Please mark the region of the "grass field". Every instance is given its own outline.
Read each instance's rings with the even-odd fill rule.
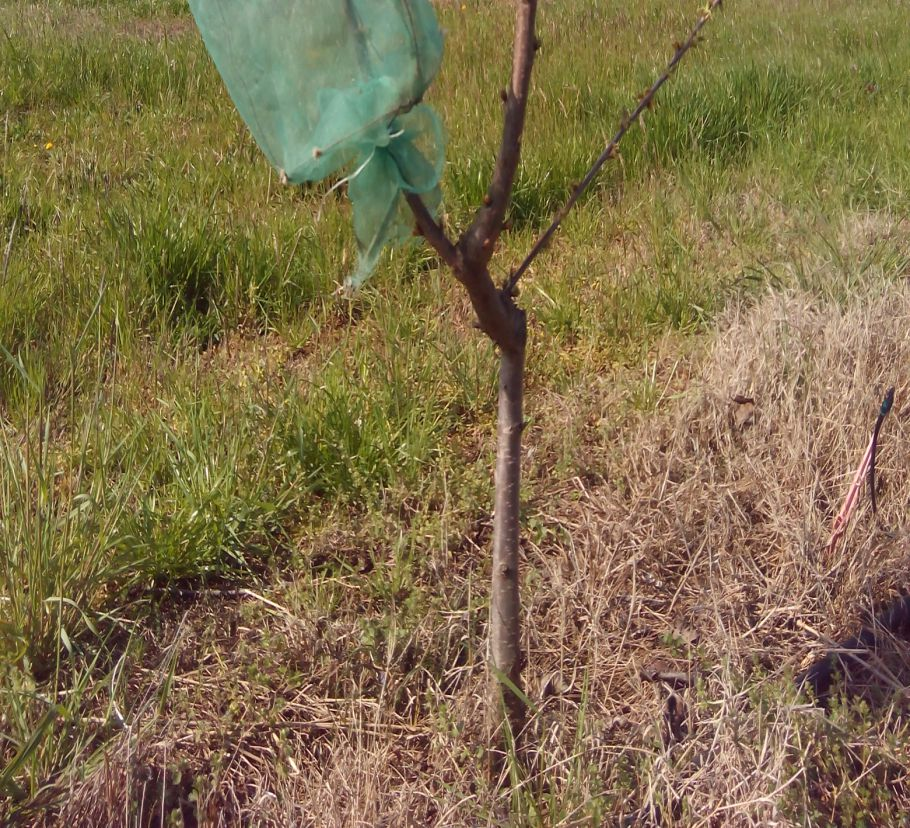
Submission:
[[[910,800],[906,654],[879,654],[870,680],[822,711],[795,693],[792,675],[833,640],[842,639],[907,587],[910,351],[910,56],[903,0],[730,1],[644,121],[523,283],[521,301],[531,317],[523,498],[523,590],[532,758],[502,790],[485,781],[481,752],[496,361],[456,283],[420,244],[387,254],[371,282],[351,300],[334,292],[353,264],[350,207],[338,193],[281,186],[237,117],[181,0],[8,0],[0,6],[0,824],[19,825],[609,825],[633,815],[637,825],[907,825]],[[498,278],[515,264],[689,28],[703,2],[569,0],[541,5],[539,57],[510,229],[493,263]],[[483,196],[498,138],[499,90],[509,69],[510,3],[441,3],[448,53],[431,95],[450,136],[444,188],[447,225],[462,228]],[[896,413],[883,428],[878,517],[864,503],[835,559],[825,556],[826,538],[887,386],[897,385]],[[657,669],[691,675],[685,689],[644,678]]]

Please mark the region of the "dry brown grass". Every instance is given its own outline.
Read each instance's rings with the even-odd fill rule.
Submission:
[[[74,7],[46,8],[36,4],[21,8],[9,9],[9,17],[17,15],[16,26],[36,32],[51,29],[57,37],[77,39],[108,32],[116,37],[129,37],[150,41],[156,41],[183,36],[193,31],[192,23],[187,17],[161,13],[154,17],[142,18],[128,17],[121,12],[100,9],[95,7]],[[0,21],[6,23],[7,9],[0,9]]]
[[[907,654],[897,646],[887,664],[872,657],[873,682],[849,688],[859,703],[835,707],[830,716],[796,694],[791,676],[832,641],[844,637],[905,587],[910,550],[906,521],[910,368],[910,288],[906,283],[867,289],[842,305],[797,292],[773,293],[729,312],[710,348],[674,373],[690,377],[688,389],[627,428],[606,482],[566,481],[532,509],[536,529],[526,545],[528,689],[535,711],[525,742],[527,773],[512,796],[487,786],[478,757],[483,683],[483,617],[470,601],[429,611],[417,629],[366,647],[359,623],[372,609],[350,594],[329,618],[309,609],[303,587],[279,583],[266,597],[250,592],[209,595],[171,612],[147,642],[146,668],[130,675],[115,697],[132,701],[128,724],[71,787],[45,824],[102,825],[476,825],[504,823],[554,825],[611,824],[622,814],[644,825],[755,825],[898,824],[910,802],[904,720]],[[875,519],[864,502],[835,560],[824,557],[828,530],[866,441],[883,389],[896,384],[898,404],[882,435],[880,513]],[[439,593],[463,596],[467,580],[483,585],[483,527],[437,565]],[[345,589],[327,576],[324,589]]]
[[[529,611],[531,661],[543,675],[552,670],[578,694],[581,674],[587,683],[588,720],[608,723],[606,738],[612,743],[599,760],[608,768],[633,751],[648,752],[635,791],[644,809],[667,817],[676,805],[682,824],[788,824],[806,817],[810,798],[821,809],[814,825],[838,821],[837,803],[812,781],[815,745],[802,743],[818,712],[796,702],[787,678],[827,640],[839,638],[905,587],[909,545],[904,514],[910,488],[901,472],[908,462],[906,407],[889,423],[888,456],[882,467],[888,504],[875,520],[865,507],[835,561],[823,556],[829,528],[863,448],[884,388],[895,383],[903,400],[910,354],[910,291],[903,285],[857,296],[845,309],[800,294],[770,295],[756,305],[739,308],[722,327],[697,386],[674,416],[647,420],[627,439],[624,468],[617,468],[617,485],[584,492],[573,520],[554,517],[553,526],[572,541],[533,550],[542,585]],[[701,686],[686,697],[687,719],[668,729],[664,721],[669,688],[643,684],[641,675],[654,669],[694,674]],[[893,755],[875,731],[901,726],[895,708],[889,706],[870,720],[869,747],[886,767]],[[903,700],[902,681],[869,690],[871,703],[882,705],[893,690]],[[737,395],[754,399],[754,405],[732,402]],[[894,763],[903,779],[904,757]],[[907,792],[896,783],[898,801]]]

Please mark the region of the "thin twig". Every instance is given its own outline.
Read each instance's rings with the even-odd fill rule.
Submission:
[[[591,166],[582,180],[574,189],[569,199],[546,230],[538,239],[526,257],[512,274],[503,289],[507,293],[512,293],[518,281],[536,257],[546,246],[562,222],[595,178],[607,160],[615,156],[617,147],[631,126],[637,122],[643,112],[651,107],[656,93],[667,82],[681,60],[697,41],[701,30],[711,18],[715,10],[721,6],[723,0],[712,0],[702,12],[687,39],[676,47],[675,53],[662,74],[654,82],[641,98],[632,113],[624,116],[618,130],[604,150]]]
[[[874,435],[870,440],[862,459],[856,471],[845,501],[833,524],[832,533],[826,551],[829,556],[833,554],[840,538],[844,533],[854,510],[864,480],[868,471],[874,440]]]
[[[892,385],[887,391],[884,399],[881,405],[879,414],[874,429],[872,437],[872,447],[869,464],[868,475],[870,497],[873,514],[877,513],[876,495],[875,486],[875,475],[877,448],[880,430],[884,420],[894,404],[895,389]]]
[[[855,509],[864,480],[868,477],[873,508],[875,512],[874,481],[874,473],[875,451],[880,429],[884,419],[890,411],[894,400],[894,387],[888,389],[885,398],[882,403],[878,417],[864,455],[856,471],[845,501],[833,524],[832,533],[827,546],[827,555],[831,556],[835,552],[839,539],[844,533]]]

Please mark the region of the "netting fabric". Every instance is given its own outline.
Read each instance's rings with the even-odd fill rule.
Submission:
[[[419,193],[434,213],[440,203],[439,182],[443,166],[444,136],[437,114],[420,100],[442,62],[442,37],[430,0],[189,0],[191,8],[206,45],[241,116],[271,163],[292,183],[321,180],[329,176],[346,176],[354,213],[354,228],[360,253],[358,267],[348,280],[357,286],[372,273],[384,244],[405,241],[415,225],[404,199],[404,192]]]

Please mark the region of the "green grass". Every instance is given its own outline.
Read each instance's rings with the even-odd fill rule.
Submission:
[[[0,8],[0,659],[0,782],[26,802],[105,743],[83,723],[84,710],[103,705],[121,655],[138,664],[142,653],[123,643],[156,618],[163,589],[216,582],[267,585],[289,571],[301,571],[293,599],[316,612],[364,615],[365,649],[396,651],[428,616],[463,610],[477,596],[440,586],[438,566],[490,513],[496,356],[475,330],[458,286],[419,245],[387,254],[370,284],[351,300],[332,294],[351,267],[354,247],[349,206],[341,196],[280,186],[233,110],[181,1],[12,2]],[[525,501],[533,508],[559,478],[614,475],[610,434],[673,396],[656,373],[661,342],[688,353],[729,303],[771,288],[800,288],[844,302],[863,281],[905,278],[910,260],[901,236],[887,234],[861,245],[847,231],[863,221],[893,221],[910,210],[910,53],[897,0],[731,3],[691,57],[521,286],[531,320]],[[666,59],[702,4],[575,0],[542,6],[540,50],[511,222],[493,267],[497,279],[516,263]],[[462,228],[485,191],[498,136],[499,89],[508,70],[509,4],[470,2],[440,8],[448,43],[444,69],[430,95],[449,131],[444,203],[449,227]],[[578,790],[515,805],[530,824],[589,800]],[[310,563],[332,538],[344,539],[316,569]],[[429,644],[422,654],[435,681],[441,670]],[[611,798],[591,798],[590,813],[609,814]],[[622,392],[608,405],[601,396],[609,383]],[[483,650],[474,627],[465,648]]]

